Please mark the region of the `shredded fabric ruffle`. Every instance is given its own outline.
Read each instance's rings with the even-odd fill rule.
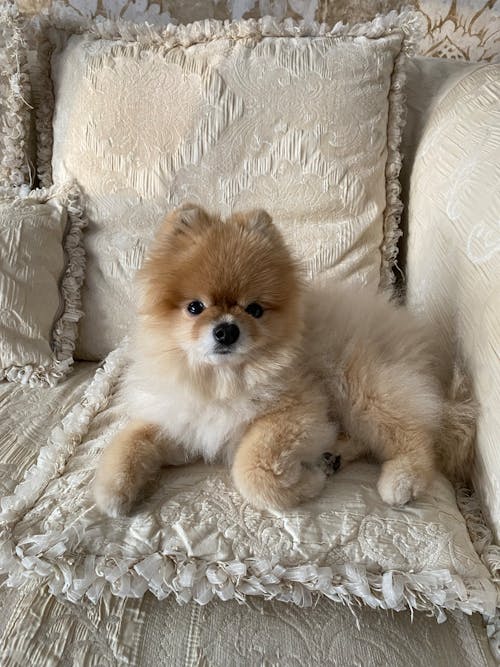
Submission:
[[[484,517],[478,495],[467,487],[457,487],[457,503],[465,519],[472,542],[479,556],[490,572],[495,585],[500,589],[500,547],[494,543],[492,531],[488,526]],[[485,613],[484,618],[487,629],[487,633],[492,653],[496,660],[500,662],[500,600],[493,615]]]
[[[0,41],[2,45],[0,52],[0,92],[1,96],[0,107],[0,186],[20,186],[31,181],[34,176],[34,170],[28,160],[28,138],[32,108],[31,103],[31,89],[28,69],[27,46],[21,27],[18,9],[13,3],[5,2],[0,5]]]

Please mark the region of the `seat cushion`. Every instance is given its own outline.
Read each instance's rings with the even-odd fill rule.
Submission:
[[[32,387],[11,383],[0,383],[0,497],[6,496],[21,482],[26,471],[36,463],[40,449],[45,443],[54,428],[81,397],[87,385],[92,380],[98,364],[87,362],[76,362],[73,373],[64,382],[54,387]]]

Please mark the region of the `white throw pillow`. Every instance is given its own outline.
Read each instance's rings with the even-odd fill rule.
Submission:
[[[325,26],[299,26],[288,20],[281,24],[270,18],[230,23],[207,21],[185,26],[156,27],[119,22],[100,22],[83,35],[52,30],[53,53],[42,69],[51,74],[53,86],[43,86],[46,94],[39,112],[39,174],[44,184],[75,178],[81,183],[91,224],[85,242],[88,255],[88,276],[83,295],[84,313],[77,353],[83,359],[101,359],[127,333],[133,310],[132,278],[143,259],[144,249],[168,210],[188,199],[224,215],[234,209],[267,208],[313,276],[364,283],[372,291],[390,286],[399,232],[399,146],[404,105],[402,94],[404,55],[411,49],[415,16],[393,14],[353,28],[339,24],[329,32]]]
[[[86,223],[79,200],[79,192],[75,186],[34,191],[24,196],[14,196],[4,191],[0,194],[0,379],[32,385],[53,385],[70,370],[77,331],[77,326],[80,315],[80,289],[83,282],[85,263],[82,241],[82,230]]]

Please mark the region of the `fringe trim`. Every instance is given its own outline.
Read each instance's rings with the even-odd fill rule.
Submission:
[[[299,22],[288,19],[281,21],[269,16],[257,20],[227,21],[223,22],[209,19],[186,25],[151,25],[147,23],[133,23],[121,20],[99,20],[71,28],[65,35],[86,32],[97,39],[137,42],[143,45],[160,44],[170,49],[222,39],[241,40],[259,40],[265,37],[303,37],[328,36],[341,38],[362,36],[373,40],[393,34],[401,35],[401,50],[395,61],[389,94],[388,149],[386,168],[386,206],[383,216],[383,238],[381,246],[381,272],[380,289],[390,289],[395,281],[394,269],[398,252],[398,240],[402,233],[399,228],[403,205],[400,199],[399,175],[401,167],[400,146],[405,119],[405,97],[403,91],[405,80],[404,65],[407,56],[412,55],[423,31],[422,16],[408,9],[399,14],[393,11],[384,16],[378,16],[371,22],[353,25],[338,23],[331,29],[326,24]],[[61,41],[61,35],[54,35],[54,29],[65,30],[69,25],[57,15],[49,13],[39,23],[41,69],[44,77],[43,88],[45,95],[36,114],[38,131],[38,165],[40,182],[44,185],[51,184],[52,124],[54,100],[50,77],[50,59],[55,43]]]
[[[493,543],[493,534],[487,524],[482,512],[478,494],[465,487],[457,487],[457,504],[466,521],[467,527],[473,544],[482,561],[491,574],[492,579],[497,588],[498,594],[497,608],[493,614],[483,613],[487,635],[490,645],[491,651],[496,661],[500,663],[500,546]]]
[[[30,182],[35,169],[29,163],[28,139],[31,116],[31,89],[29,75],[26,43],[22,33],[18,10],[14,4],[4,3],[0,5],[0,29],[4,43],[1,55],[1,71],[0,75],[8,80],[8,92],[2,103],[1,135],[0,142],[2,148],[0,162],[0,183],[4,186],[18,186]]]
[[[445,570],[410,573],[388,571],[382,574],[372,574],[362,565],[351,563],[331,567],[308,564],[287,568],[278,562],[254,558],[243,561],[211,562],[187,556],[174,550],[137,559],[133,558],[114,559],[95,555],[79,556],[69,551],[67,540],[71,540],[71,530],[56,543],[39,543],[35,554],[27,539],[17,544],[14,538],[15,526],[35,504],[51,480],[62,473],[67,462],[84,437],[94,416],[105,408],[118,385],[126,360],[126,340],[120,348],[111,353],[87,389],[83,398],[53,431],[46,446],[41,449],[36,465],[30,468],[14,493],[0,500],[0,573],[8,575],[6,585],[19,587],[34,579],[41,583],[47,583],[51,592],[75,602],[85,597],[94,603],[99,600],[105,587],[109,586],[113,594],[120,597],[142,597],[149,589],[159,600],[174,595],[180,604],[192,600],[204,605],[214,598],[243,602],[248,595],[257,595],[306,607],[311,606],[318,595],[324,595],[353,609],[365,604],[373,608],[401,610],[406,608],[431,612],[440,623],[446,619],[445,610],[460,610],[466,613],[479,612],[494,615],[498,595],[490,580],[462,578]]]
[[[55,101],[51,76],[51,56],[54,47],[50,41],[39,36],[36,40],[36,49],[38,61],[38,72],[40,95],[40,100],[35,110],[35,123],[37,139],[37,172],[38,182],[41,187],[47,188],[53,185],[52,168],[53,131],[52,122],[55,105]]]
[[[49,364],[17,366],[13,365],[0,370],[0,380],[6,380],[33,387],[54,386],[71,371],[73,363],[73,354],[78,333],[78,323],[82,315],[80,294],[85,275],[85,255],[83,245],[83,231],[87,223],[80,197],[80,191],[75,183],[62,186],[57,186],[26,192],[25,188],[19,188],[16,193],[18,197],[44,203],[52,199],[58,199],[67,210],[69,221],[69,225],[63,241],[67,262],[60,285],[61,297],[63,301],[63,313],[53,326],[51,338],[51,345],[55,357]],[[2,189],[0,193],[6,195],[6,190]]]
[[[468,531],[475,549],[484,564],[491,574],[493,581],[500,587],[500,546],[493,543],[493,535],[491,530],[488,526],[482,512],[479,498],[476,492],[467,487],[459,486],[456,490],[458,506],[466,521]]]

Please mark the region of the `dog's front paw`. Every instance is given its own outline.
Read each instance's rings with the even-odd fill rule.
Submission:
[[[258,509],[282,511],[295,507],[319,495],[324,487],[326,476],[319,466],[302,465],[298,460],[290,469],[281,470],[278,474],[268,468],[256,467],[248,468],[234,464],[232,472],[235,486],[244,498],[252,505]]]
[[[117,518],[128,514],[135,500],[135,493],[127,484],[122,475],[118,475],[113,479],[97,479],[94,488],[94,497],[97,507],[104,513],[113,518]]]
[[[414,470],[404,468],[398,460],[390,460],[383,464],[382,469],[377,486],[378,491],[383,501],[390,505],[404,505],[413,499],[417,498],[425,492],[429,484],[429,478],[424,474]]]

